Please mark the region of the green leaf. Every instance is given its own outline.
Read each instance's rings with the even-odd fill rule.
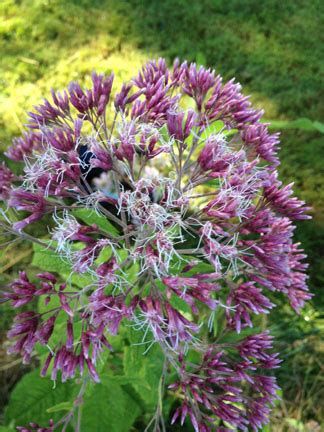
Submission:
[[[54,413],[60,411],[68,411],[72,410],[73,406],[73,401],[65,401],[67,402],[62,402],[55,405],[47,409],[47,412],[50,413]]]
[[[159,130],[160,135],[162,138],[163,142],[165,141],[169,141],[169,133],[166,125],[163,125]]]
[[[261,331],[262,330],[258,327],[254,327],[252,328],[248,327],[248,328],[243,329],[239,334],[235,332],[230,332],[232,333],[227,334],[221,338],[221,342],[224,343],[236,343],[242,340],[247,337],[257,333]]]
[[[318,131],[322,133],[324,133],[324,124],[317,121],[313,121],[307,118],[298,118],[300,119],[292,120],[269,120],[270,125],[269,126],[270,129],[298,129],[306,131]]]
[[[31,264],[37,267],[42,270],[50,272],[56,272],[61,274],[64,273],[71,273],[71,267],[69,263],[63,261],[63,259],[54,251],[50,249],[46,249],[44,246],[37,244],[33,244],[34,254],[33,259]]]
[[[293,427],[295,431],[302,432],[306,431],[305,430],[305,428],[302,422],[296,419],[292,418],[288,418],[284,420],[288,425]]]
[[[313,125],[319,132],[324,133],[324,124],[317,121],[315,121],[314,120]]]
[[[135,330],[130,330],[130,340],[133,344],[125,348],[124,353],[124,372],[127,377],[140,379],[132,382],[132,386],[137,393],[143,400],[143,401],[150,411],[156,407],[158,400],[158,387],[162,372],[164,357],[159,346],[155,344],[145,353],[150,343],[142,345],[143,333]],[[149,334],[147,338],[149,340],[150,336]]]
[[[54,382],[47,378],[40,378],[38,369],[23,376],[14,389],[11,394],[8,406],[5,411],[5,418],[7,423],[12,421],[17,425],[25,425],[32,421],[37,423],[46,425],[50,417],[55,421],[61,417],[61,413],[52,412],[53,414],[49,415],[47,410],[59,404],[64,401],[73,400],[77,392],[78,387],[71,381],[63,384],[58,381],[54,387]]]
[[[102,230],[106,232],[115,235],[119,235],[118,231],[113,224],[109,221],[107,219],[105,216],[99,214],[92,210],[80,208],[72,211],[72,215],[80,219],[85,223],[88,225],[94,224],[96,225]]]
[[[141,382],[141,378],[139,377],[134,377],[123,375],[112,375],[108,374],[107,377],[111,383],[122,385],[126,385],[135,383],[139,383]]]
[[[219,120],[212,122],[210,125],[205,128],[201,135],[201,140],[203,140],[209,137],[210,135],[219,133],[222,129],[224,125],[224,123],[220,120]]]
[[[207,62],[205,54],[202,52],[198,52],[196,55],[196,61],[197,65],[203,65],[203,66],[207,64]]]
[[[183,274],[187,277],[194,276],[199,273],[214,273],[215,269],[214,268],[211,264],[204,262],[201,261],[190,270]],[[193,259],[197,258],[195,257],[191,258]],[[184,266],[185,267],[186,263]]]
[[[205,181],[205,185],[212,187],[219,188],[220,184],[220,180],[218,179],[214,179],[210,180],[209,179],[206,183]]]
[[[96,384],[93,390],[90,394],[85,396],[85,400],[82,412],[81,428],[83,432],[129,432],[133,424],[140,413],[140,407],[128,393],[117,383],[105,376],[100,384]]]
[[[61,343],[64,343],[66,339],[66,331],[67,321],[69,317],[64,310],[60,310],[56,319],[54,328],[51,336],[46,346],[37,343],[35,347],[39,355],[41,360],[41,365],[45,360],[49,353],[49,346],[53,348]],[[40,314],[48,314],[52,310],[56,308],[60,308],[61,304],[58,295],[53,295],[47,304],[42,297],[43,296],[39,297],[38,302],[37,309]],[[75,341],[76,340],[81,337],[82,327],[82,321],[77,314],[73,319],[73,329]],[[53,364],[52,361],[47,373],[49,375],[50,375]],[[72,307],[74,303],[75,299],[72,303]]]
[[[185,301],[183,298],[181,298],[175,294],[172,293],[170,299],[170,303],[172,306],[172,307],[181,312],[184,314],[188,314],[190,316],[192,315],[192,311],[189,305]]]
[[[34,253],[33,258],[31,264],[40,269],[45,271],[58,273],[66,280],[70,280],[72,284],[82,288],[92,283],[91,277],[89,273],[79,274],[72,274],[71,264],[63,260],[61,256],[57,253],[50,249],[46,249],[43,245],[33,244]]]

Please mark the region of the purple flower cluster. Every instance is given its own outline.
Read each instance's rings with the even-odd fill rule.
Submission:
[[[169,388],[182,395],[182,404],[175,412],[172,420],[172,424],[180,417],[181,425],[188,415],[196,432],[224,431],[224,427],[215,428],[215,419],[212,414],[240,430],[247,431],[249,427],[253,430],[257,430],[267,423],[270,410],[268,406],[273,403],[278,387],[273,376],[267,376],[264,371],[276,368],[280,362],[276,355],[266,353],[272,346],[271,337],[266,333],[261,333],[245,339],[238,344],[231,344],[231,354],[225,352],[220,344],[216,347],[207,348],[200,365],[191,364],[189,369],[180,354],[179,361],[181,369],[180,374],[180,380],[170,385]]]
[[[50,420],[49,422],[49,426],[47,427],[41,427],[38,423],[32,422],[30,423],[28,427],[24,427],[18,426],[16,429],[20,432],[31,432],[35,431],[36,432],[53,432],[54,428],[54,424],[53,420]]]
[[[95,365],[100,354],[105,347],[111,350],[111,346],[103,333],[108,322],[102,320],[96,321],[96,312],[98,313],[97,299],[92,299],[89,306],[92,311],[94,311],[93,315],[82,310],[79,312],[72,309],[79,292],[66,292],[67,284],[57,284],[56,277],[50,273],[44,273],[36,275],[39,281],[38,285],[30,282],[25,272],[20,272],[19,279],[15,280],[9,285],[8,290],[5,294],[6,298],[11,300],[13,308],[17,308],[27,304],[38,298],[46,305],[50,303],[53,297],[58,297],[59,305],[43,313],[31,310],[17,314],[8,335],[9,340],[15,338],[15,342],[9,349],[9,353],[20,353],[23,357],[24,363],[29,363],[36,342],[46,347],[53,333],[56,322],[59,318],[61,324],[65,322],[65,335],[57,345],[54,351],[50,350],[40,375],[45,376],[52,361],[51,379],[56,380],[59,370],[63,381],[74,377],[77,369],[82,377],[86,366],[93,380],[99,381]],[[76,319],[81,323],[82,329],[80,336],[74,338],[73,323]],[[106,298],[100,297],[101,307],[105,312],[107,307],[114,305],[108,303]]]
[[[85,90],[75,82],[63,93],[52,92],[52,101],[45,100],[29,116],[29,132],[14,141],[6,154],[10,159],[24,161],[24,176],[18,179],[3,165],[0,171],[0,195],[18,216],[23,210],[23,217],[10,223],[8,215],[0,226],[14,234],[33,240],[33,236],[23,231],[28,225],[52,215],[49,242],[34,238],[50,248],[70,266],[71,274],[85,279],[83,288],[74,286],[73,277],[63,282],[55,275],[46,272],[38,275],[36,284],[24,272],[8,286],[6,297],[16,309],[40,297],[45,312],[31,311],[18,313],[8,337],[15,340],[9,351],[20,354],[28,362],[36,343],[49,347],[49,354],[42,370],[43,376],[49,370],[54,381],[59,377],[64,380],[86,373],[99,382],[96,365],[103,349],[111,349],[108,335],[116,335],[126,322],[142,333],[144,344],[158,343],[165,356],[168,371],[172,366],[178,374],[178,380],[170,386],[182,400],[174,415],[173,422],[179,418],[182,424],[188,415],[196,432],[227,430],[224,424],[244,431],[260,429],[268,420],[271,405],[276,397],[276,379],[268,373],[279,365],[277,355],[271,353],[272,339],[266,332],[246,337],[240,333],[247,327],[253,327],[254,315],[267,313],[274,307],[275,292],[284,293],[297,313],[312,296],[308,291],[303,251],[293,241],[293,220],[307,219],[305,203],[292,196],[292,185],[282,186],[277,176],[279,136],[270,133],[262,118],[263,112],[254,109],[239,85],[232,80],[226,83],[212,70],[176,61],[170,70],[162,59],[148,63],[131,82],[124,84],[118,92],[113,91],[113,76],[92,74],[92,88]],[[217,339],[208,331],[222,309],[226,320],[222,335],[237,334],[235,343]],[[57,321],[66,331],[55,334]],[[80,217],[80,210],[87,212],[88,218]],[[201,360],[191,362],[192,353]]]

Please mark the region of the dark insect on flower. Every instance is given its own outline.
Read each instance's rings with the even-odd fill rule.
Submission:
[[[91,152],[86,145],[80,145],[78,149],[80,160],[80,167],[82,175],[81,181],[83,180],[82,184],[89,193],[91,193],[91,189],[86,185],[93,186],[93,180],[100,178],[101,175],[111,169],[111,164],[103,165],[106,169],[100,166],[99,167],[100,159],[96,159],[94,153]]]

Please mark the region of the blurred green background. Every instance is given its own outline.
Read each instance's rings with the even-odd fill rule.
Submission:
[[[312,213],[313,219],[298,226],[295,237],[303,244],[309,256],[311,289],[315,297],[298,318],[284,302],[265,321],[277,338],[284,362],[278,373],[279,382],[283,390],[282,400],[274,410],[271,426],[264,431],[285,431],[316,432],[324,430],[323,409],[324,394],[323,387],[323,315],[324,294],[321,288],[324,281],[324,264],[321,256],[324,250],[324,51],[324,6],[322,0],[85,0],[0,0],[0,146],[3,151],[14,136],[21,132],[26,119],[25,110],[49,95],[50,88],[63,89],[72,79],[86,83],[92,70],[109,73],[114,70],[118,83],[130,78],[147,59],[163,56],[171,63],[175,57],[214,68],[227,79],[234,77],[244,85],[244,93],[251,94],[255,105],[265,109],[265,118],[273,121],[273,128],[281,131],[281,179],[287,182],[295,181],[295,192],[313,207]],[[6,357],[5,344],[0,353],[0,383],[2,390],[1,405],[5,406],[14,385],[25,370],[17,360]],[[0,259],[0,275],[2,283],[6,283],[19,268],[28,266],[32,252],[27,247],[18,251],[13,249]],[[3,341],[11,319],[11,312],[2,307],[0,335]]]

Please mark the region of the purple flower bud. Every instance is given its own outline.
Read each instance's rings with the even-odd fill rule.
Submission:
[[[93,107],[93,103],[92,96],[93,95],[84,93],[79,84],[75,82],[74,82],[69,85],[69,95],[70,101],[75,108],[81,113],[86,113],[89,109]]]
[[[86,360],[86,363],[88,367],[89,372],[92,378],[95,382],[99,383],[100,381],[99,377],[92,362],[88,357]]]
[[[36,291],[36,286],[30,282],[25,272],[21,271],[19,273],[19,278],[13,281],[9,286],[9,291],[5,293],[5,297],[12,300],[12,306],[16,308],[26,304],[33,300],[33,297]]]
[[[120,160],[125,159],[132,163],[135,153],[135,147],[136,141],[135,143],[136,128],[134,123],[130,123],[125,125],[119,136],[120,144],[118,148],[115,152],[116,157]]]
[[[8,202],[9,206],[14,208],[19,211],[27,211],[31,213],[31,215],[20,221],[13,224],[14,229],[18,230],[22,230],[26,226],[31,223],[37,221],[43,217],[47,210],[49,206],[42,193],[34,193],[25,191],[21,189],[16,189],[11,192],[9,201]]]
[[[219,302],[211,298],[211,293],[220,289],[219,285],[212,283],[203,282],[196,278],[172,277],[167,277],[162,279],[164,284],[170,288],[192,308],[193,313],[198,313],[199,311],[196,304],[196,299],[208,305],[210,309],[214,310]]]
[[[182,77],[182,81],[183,91],[188,95],[194,99],[197,105],[198,112],[202,107],[203,102],[209,90],[216,84],[217,80],[214,75],[214,71],[212,71],[201,66],[198,70],[195,63],[188,66],[185,63],[183,66],[184,72]]]
[[[83,125],[83,121],[79,118],[74,121],[74,134],[76,141],[80,138],[81,134],[81,130]]]
[[[23,432],[53,432],[54,428],[54,421],[51,419],[49,422],[49,423],[48,427],[42,427],[38,425],[40,424],[33,422],[29,423],[29,425],[28,427],[18,426],[16,428],[18,431]]]
[[[114,74],[109,75],[111,76],[106,77],[103,75],[98,75],[93,71],[92,78],[93,85],[92,94],[94,104],[97,108],[97,112],[99,116],[103,114],[109,101],[114,78]]]
[[[255,124],[251,124],[244,127],[241,132],[241,136],[246,145],[251,146],[255,149],[255,153],[270,163],[274,166],[276,166],[279,164],[279,160],[277,156],[277,152],[279,148],[279,133],[277,133],[270,135],[267,128],[267,124],[261,123],[257,123]]]
[[[68,152],[74,149],[76,145],[75,139],[75,135],[72,129],[65,127],[56,128],[51,130],[47,130],[44,134],[49,145],[50,145],[56,150],[62,152]]]
[[[62,309],[71,317],[74,315],[72,310],[69,304],[67,296],[66,296],[61,292],[58,293],[58,294]]]
[[[127,100],[128,96],[129,93],[132,88],[132,86],[131,84],[125,85],[127,84],[123,84],[120,94],[119,92],[115,97],[114,104],[116,111],[125,111],[125,108],[127,104]]]
[[[39,279],[51,282],[52,284],[56,284],[57,280],[57,278],[52,274],[48,272],[44,272],[36,275]]]
[[[74,340],[73,333],[73,325],[71,319],[67,320],[67,336],[66,345],[66,349],[70,351],[71,350],[73,349],[73,344]]]
[[[57,317],[57,315],[53,315],[39,327],[36,333],[37,338],[39,342],[43,345],[47,344],[52,334],[54,329],[54,325]]]
[[[143,67],[141,72],[139,73],[137,77],[133,79],[133,80],[137,87],[142,88],[146,88],[152,85],[155,85],[162,77],[166,85],[167,83],[169,74],[165,59],[160,58],[158,61],[153,60],[149,62]]]
[[[300,200],[295,197],[290,197],[293,193],[292,187],[293,183],[281,188],[282,182],[278,181],[276,173],[272,173],[270,176],[268,185],[265,186],[264,190],[264,194],[267,201],[271,204],[275,211],[289,217],[294,220],[310,219],[311,216],[304,214],[310,210],[310,207],[306,207],[304,201]]]
[[[29,112],[29,122],[28,127],[32,129],[41,129],[42,126],[53,123],[60,117],[63,115],[62,111],[59,106],[53,106],[47,99],[43,99],[43,104],[36,106],[34,106],[35,112]]]
[[[273,338],[267,331],[262,333],[250,336],[245,339],[238,345],[238,349],[240,354],[242,358],[248,361],[251,358],[258,360],[263,367],[271,369],[277,367],[280,361],[275,356],[267,354],[265,351],[272,348],[272,342]],[[266,363],[271,359],[271,364]]]
[[[40,376],[45,377],[50,364],[53,357],[53,354],[50,352],[47,357],[45,361],[41,370]]]
[[[212,170],[214,176],[218,177],[222,175],[226,176],[227,171],[232,165],[243,161],[245,156],[245,152],[233,152],[228,149],[222,135],[215,135],[210,137],[206,139],[205,145],[202,150],[198,157],[198,162],[204,171]]]
[[[105,148],[100,145],[96,143],[96,144],[92,145],[91,148],[91,152],[93,153],[93,157],[91,159],[90,163],[92,167],[96,167],[101,168],[106,171],[110,171],[113,167],[113,163],[111,155],[108,152]]]
[[[0,200],[6,200],[9,198],[11,189],[13,185],[13,181],[17,178],[15,176],[7,166],[3,162],[0,166]]]
[[[22,137],[18,138],[14,138],[12,142],[12,146],[8,148],[4,154],[10,159],[16,161],[23,161],[25,156],[29,156],[33,151],[39,149],[42,143],[42,137],[40,134],[33,132],[30,133],[24,133]]]
[[[24,321],[14,324],[10,330],[8,331],[7,336],[9,338],[13,338],[22,334],[28,333],[28,334],[32,333],[32,335],[37,328],[38,322],[38,318],[35,316],[34,318],[30,318]]]
[[[182,111],[181,113],[169,111],[167,115],[167,125],[170,136],[181,142],[183,142],[190,134],[195,122],[196,115],[193,110],[188,111],[186,120],[184,121],[185,115]]]
[[[57,92],[55,92],[52,88],[51,90],[52,98],[54,103],[62,112],[67,113],[68,113],[70,109],[69,105],[69,101],[68,94],[65,90],[63,93]]]
[[[252,327],[252,322],[250,316],[251,311],[256,314],[264,313],[266,314],[274,305],[262,294],[262,290],[255,287],[255,282],[246,282],[233,289],[227,299],[227,304],[230,308],[226,309],[226,314],[228,322],[228,325],[234,327],[239,334],[242,327],[242,322],[244,322],[243,327],[248,326]]]
[[[176,310],[167,303],[165,306],[167,314],[168,321],[167,326],[167,334],[173,347],[176,349],[180,341],[187,342],[191,341],[193,337],[192,334],[198,332],[199,326],[192,322],[188,320]]]

